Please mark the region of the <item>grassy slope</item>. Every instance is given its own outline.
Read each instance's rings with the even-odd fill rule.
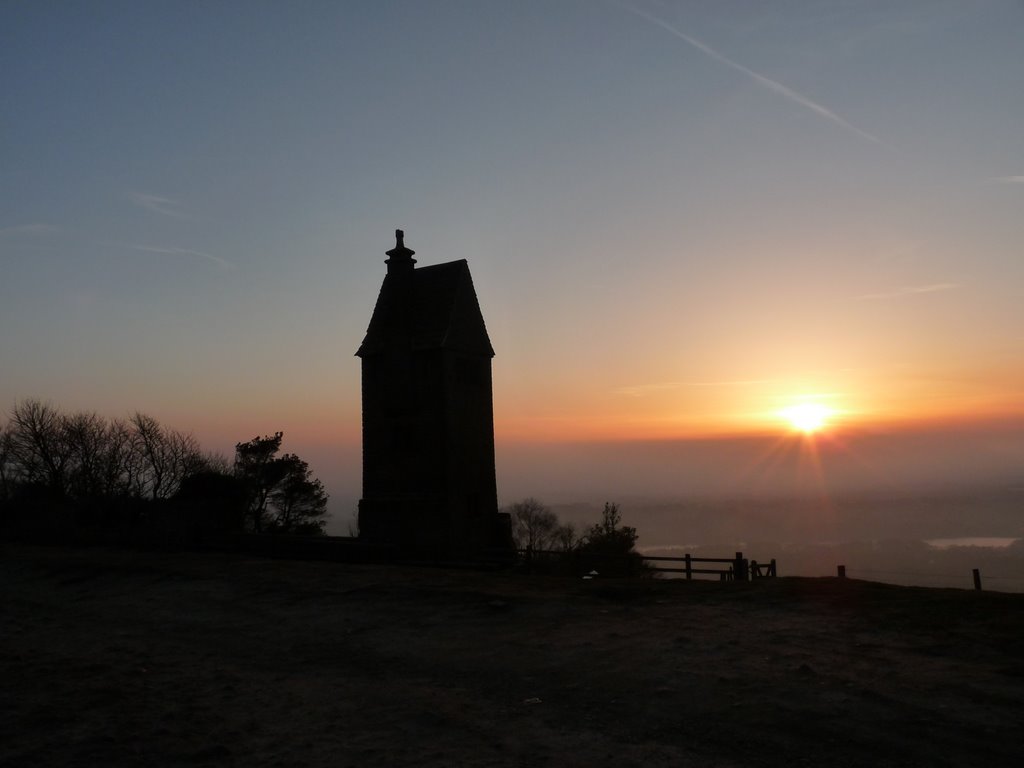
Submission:
[[[1024,595],[917,589],[829,579],[781,579],[756,583],[575,581],[496,573],[259,560],[233,556],[7,547],[0,560],[0,765],[468,765],[872,765],[1011,765],[1020,754],[1019,729],[1024,716]]]

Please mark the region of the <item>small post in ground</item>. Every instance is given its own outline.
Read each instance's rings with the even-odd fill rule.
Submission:
[[[837,577],[840,579],[846,579],[846,569],[845,565],[837,565]]]
[[[743,552],[736,552],[735,556],[734,573],[735,580],[744,581],[749,581],[749,571],[748,561],[743,558]]]
[[[973,576],[974,589],[979,591],[982,590],[980,573],[980,569],[975,568],[972,572]]]

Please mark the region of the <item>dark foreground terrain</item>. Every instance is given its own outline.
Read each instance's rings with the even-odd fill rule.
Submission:
[[[262,560],[237,556],[5,547],[0,556],[0,766],[330,765],[503,766],[1017,766],[1024,751],[1024,595],[918,589],[830,579],[781,579],[754,583],[578,581],[499,573]]]

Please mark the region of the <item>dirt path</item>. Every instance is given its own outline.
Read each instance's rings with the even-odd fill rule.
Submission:
[[[0,766],[141,765],[693,766],[954,766],[1016,765],[1024,722],[1024,596],[906,588],[826,579],[782,579],[751,584],[578,581],[505,574],[261,560],[219,555],[178,555],[8,547],[0,555]]]

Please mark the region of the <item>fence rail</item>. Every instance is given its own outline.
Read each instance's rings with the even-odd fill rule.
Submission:
[[[579,571],[592,571],[604,564],[613,573],[619,573],[628,562],[641,563],[641,570],[648,572],[683,574],[688,581],[695,575],[717,575],[721,581],[746,581],[777,576],[775,558],[766,563],[746,559],[740,551],[730,558],[719,558],[697,557],[687,554],[681,557],[662,556],[589,554],[584,558],[579,551],[519,550],[520,557],[527,564],[556,561]],[[694,564],[716,564],[721,567],[695,567]]]
[[[694,574],[718,574],[721,580],[740,580],[744,581],[760,578],[776,576],[776,561],[772,558],[768,564],[760,564],[756,561],[745,559],[742,552],[737,552],[733,558],[715,558],[695,557],[688,554],[681,557],[653,556],[641,556],[644,563],[652,563],[656,565],[647,565],[649,569],[657,572],[684,573],[687,579],[691,579]],[[693,563],[717,563],[726,566],[721,568],[694,568]],[[682,563],[683,567],[658,565],[663,562],[674,563]]]

